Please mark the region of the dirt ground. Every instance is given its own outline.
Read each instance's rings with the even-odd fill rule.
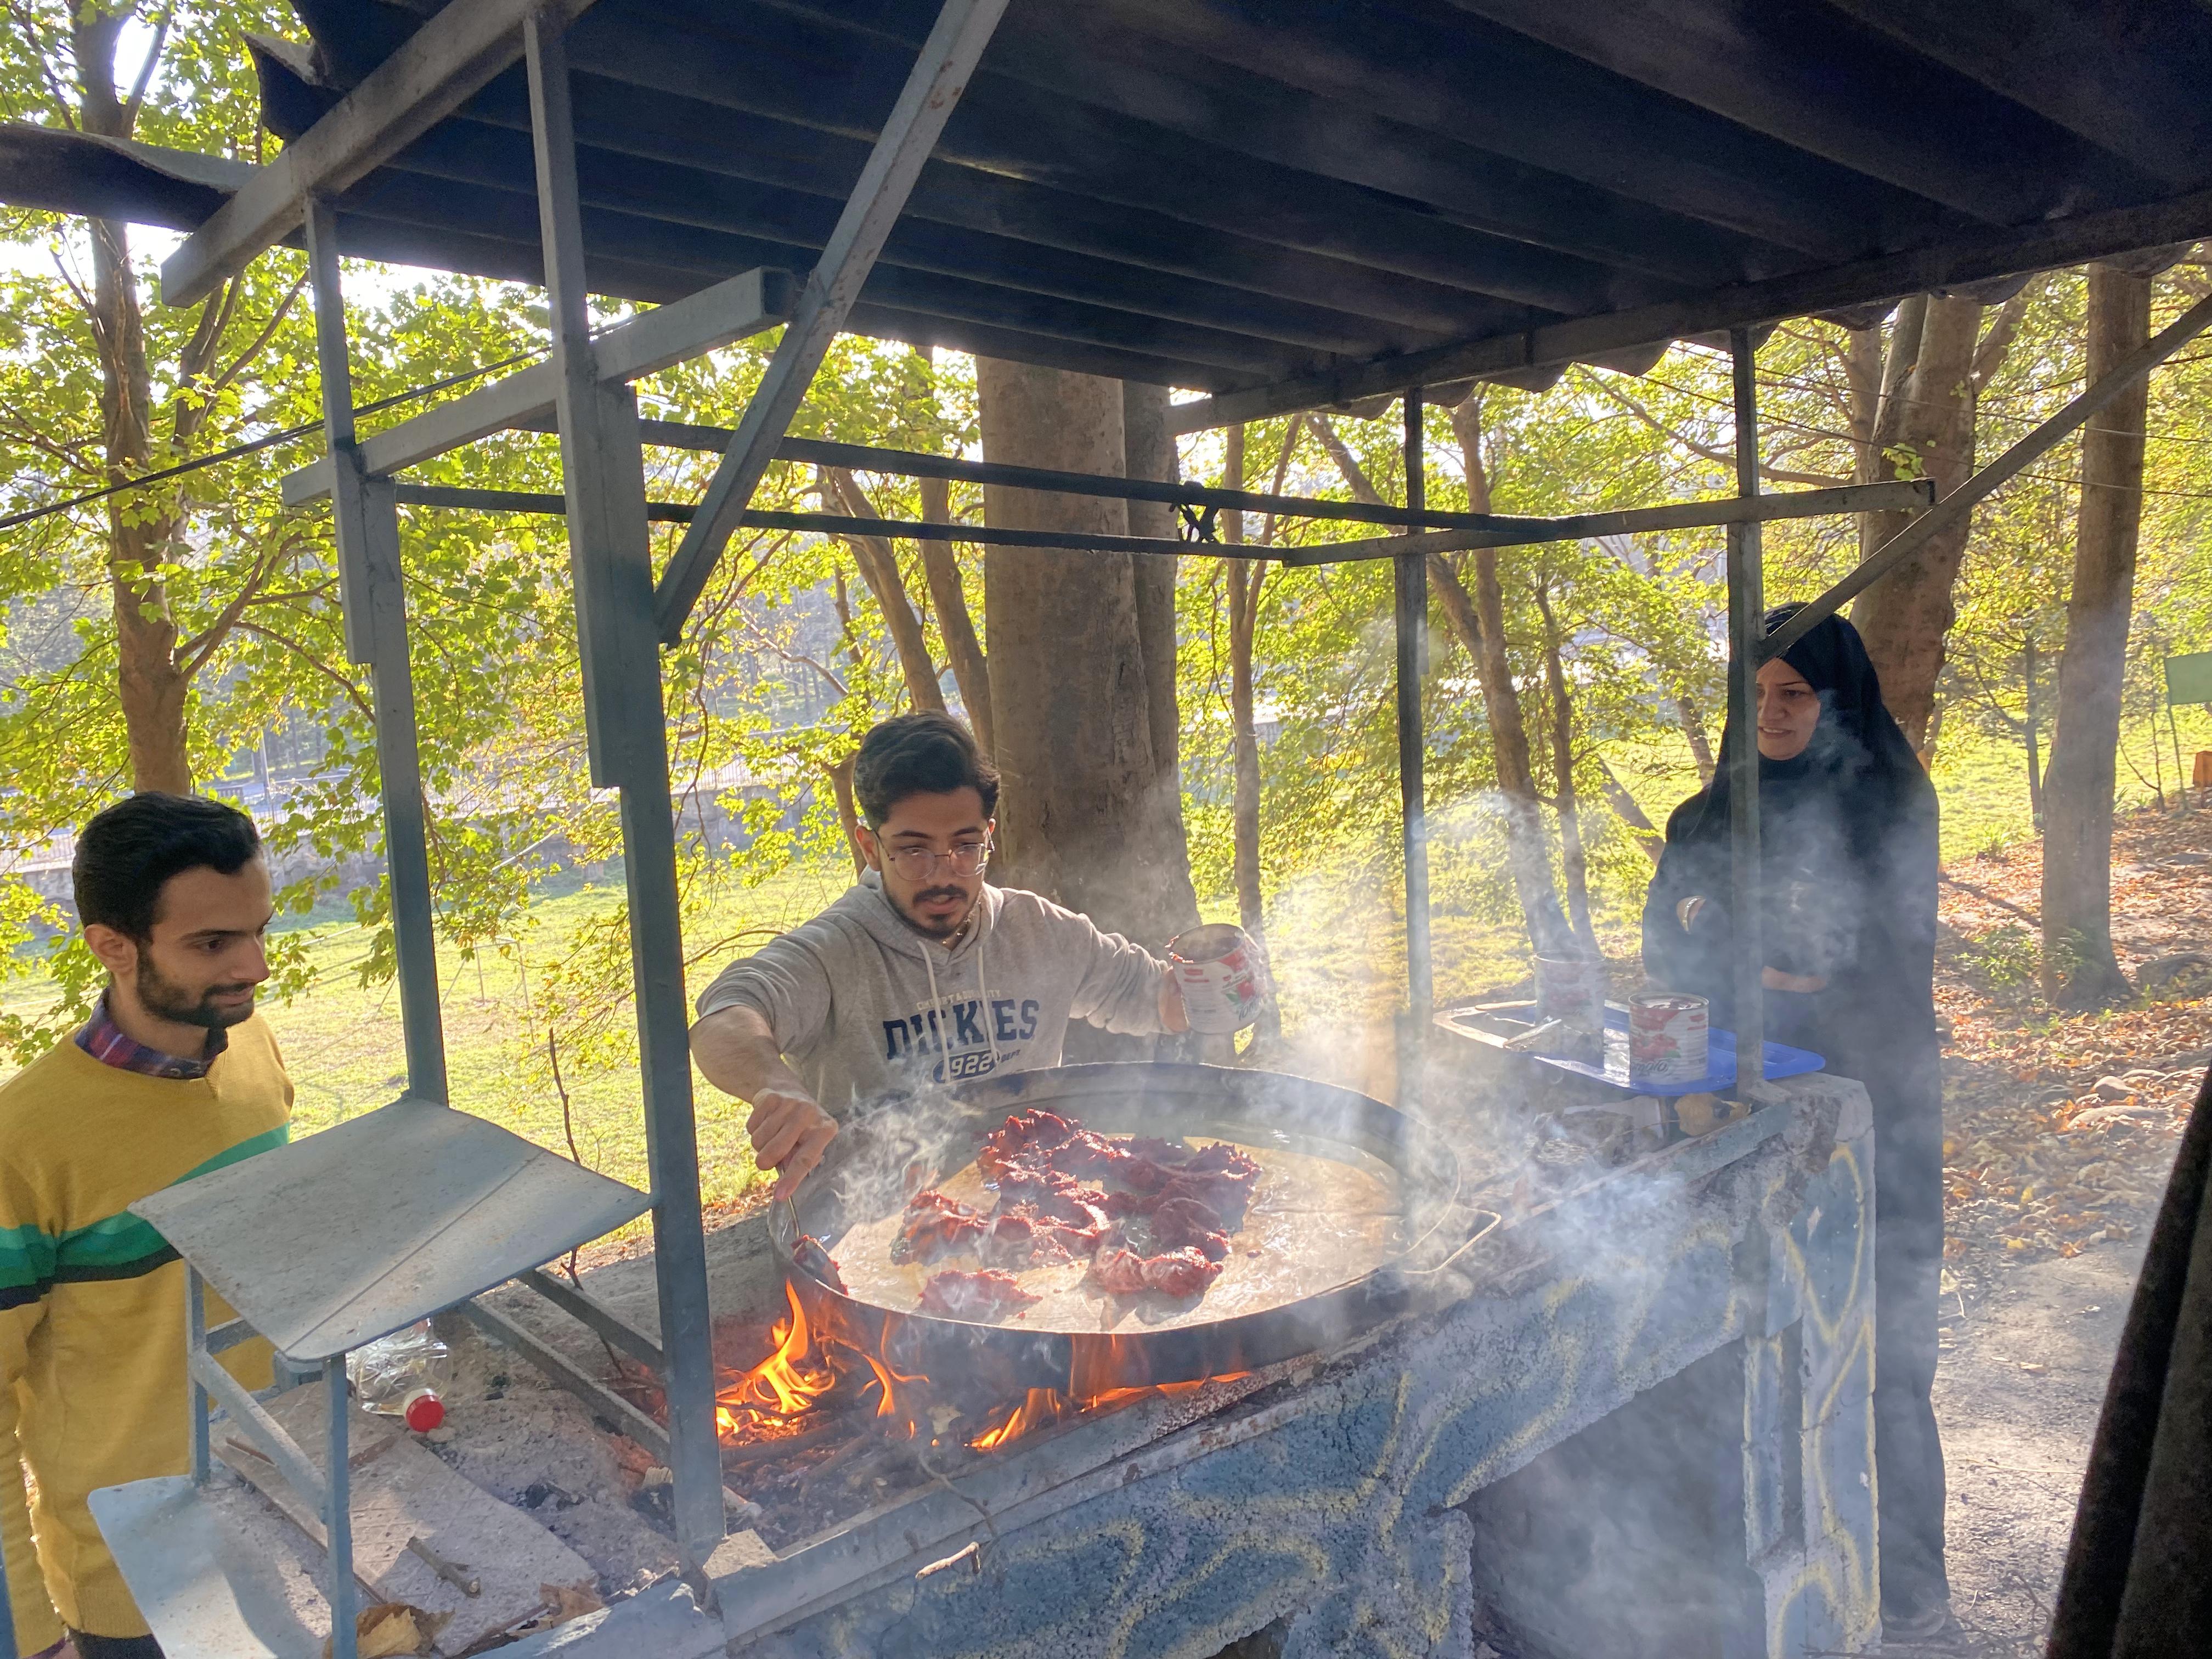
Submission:
[[[2114,936],[2121,966],[2148,991],[2133,1004],[2103,1014],[2054,1017],[2034,1000],[2033,943],[2039,901],[2040,845],[2032,843],[1954,864],[1945,875],[1937,1002],[1951,1029],[1946,1048],[1948,1230],[1942,1347],[1935,1400],[1949,1472],[1948,1548],[1955,1607],[1977,1654],[2006,1659],[2041,1652],[2089,1446],[2143,1247],[2184,1122],[2212,1056],[2212,963],[2186,958],[2212,950],[2212,803],[2186,812],[2141,811],[2122,821],[2115,847]]]

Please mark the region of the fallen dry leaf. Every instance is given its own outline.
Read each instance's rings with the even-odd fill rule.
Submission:
[[[401,1659],[404,1656],[428,1655],[436,1637],[451,1618],[451,1613],[432,1614],[404,1602],[376,1603],[361,1610],[356,1617],[356,1649],[361,1659]],[[327,1638],[323,1653],[329,1659],[335,1649]]]
[[[541,1597],[550,1616],[549,1623],[557,1625],[602,1609],[605,1604],[591,1583],[563,1586],[540,1584]]]

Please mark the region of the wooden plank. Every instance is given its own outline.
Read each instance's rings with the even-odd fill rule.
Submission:
[[[592,0],[452,0],[264,171],[257,175],[163,263],[161,287],[164,302],[175,307],[196,303],[265,248],[299,227],[308,196],[340,192],[410,143],[520,57],[520,29],[525,17],[550,5],[565,18],[581,15]]]
[[[449,1656],[531,1616],[542,1602],[541,1585],[597,1587],[597,1575],[587,1562],[532,1517],[494,1498],[451,1468],[391,1419],[373,1416],[356,1406],[348,1418],[354,1563],[357,1580],[374,1600],[406,1602],[432,1614],[452,1614],[437,1639],[438,1651]],[[214,1449],[223,1462],[249,1480],[319,1547],[325,1541],[321,1518],[269,1461],[218,1425]],[[270,1403],[270,1412],[322,1470],[325,1419],[322,1386],[319,1382],[289,1391]],[[468,1596],[407,1547],[416,1537],[447,1562],[465,1564],[480,1592]]]
[[[1333,299],[1332,307],[1272,300],[1243,289],[1190,280],[1022,240],[958,228],[908,216],[886,240],[878,266],[928,276],[988,280],[989,284],[1341,355],[1365,356],[1434,343],[1459,330],[1418,329],[1364,319]],[[649,218],[667,224],[758,238],[811,254],[823,247],[836,218],[835,204],[811,192],[746,185],[690,163],[586,149],[579,155],[579,198],[587,210]],[[487,123],[453,120],[416,143],[392,168],[421,176],[514,192],[528,190],[530,159],[526,135]],[[1583,272],[1592,309],[1607,291],[1605,272]]]
[[[1604,168],[1562,169],[1560,121],[1518,122],[1469,88],[1453,88],[1471,117],[1440,131],[1408,124],[1395,109],[1365,107],[1342,98],[1321,74],[1321,88],[1285,83],[1273,35],[1240,10],[1168,0],[1135,9],[1058,8],[1021,12],[993,54],[993,71],[1094,104],[1219,149],[1425,204],[1454,224],[1510,238],[1567,259],[1527,261],[1522,301],[1571,313],[1626,302],[1638,285],[1705,287],[1790,263],[1786,246],[1638,198],[1626,181],[1661,171],[1645,127],[1643,144]],[[1330,22],[1332,57],[1364,59],[1377,52],[1364,20],[1357,31]],[[1628,127],[1637,116],[1611,101],[1589,112],[1594,125]],[[1582,296],[1592,283],[1618,285],[1595,306]],[[1235,60],[1212,55],[1226,37]],[[1525,85],[1515,95],[1532,100],[1546,94]],[[1474,73],[1493,78],[1498,70],[1485,64]],[[1384,30],[1405,24],[1385,17]]]
[[[1846,14],[2180,187],[2212,173],[2212,111],[2204,93],[2212,83],[2212,20],[2201,7],[2177,4],[2141,8],[2132,18],[2033,0],[1978,0],[1964,6],[1944,0],[1829,0]]]
[[[1519,319],[1495,316],[1504,308],[1481,296],[1225,231],[1194,238],[1187,223],[1143,207],[1127,207],[933,159],[926,164],[909,198],[906,221],[926,221],[1112,262],[1129,269],[1184,276],[1230,289],[1461,337]],[[803,127],[779,116],[622,84],[594,75],[576,89],[577,132],[597,164],[618,166],[626,159],[663,161],[696,172],[705,191],[733,181],[757,183],[841,204],[867,157],[868,143],[842,133]],[[469,135],[528,134],[527,102],[495,82],[440,129]],[[285,99],[335,99],[304,82],[287,81]],[[264,76],[293,74],[283,64],[264,59]]]
[[[1517,334],[1497,336],[1176,404],[1170,410],[1170,423],[1177,433],[1270,418],[1300,409],[1336,405],[1416,386],[1563,363],[1638,346],[2045,269],[2080,264],[2143,248],[2166,246],[2212,234],[2212,191],[2202,191],[2143,206],[2052,221],[1919,250],[1719,289],[1692,299],[1552,324]]]
[[[1452,0],[1458,8],[1813,155],[1992,224],[2019,223],[2069,206],[2109,208],[2142,199],[2160,183],[1942,67],[1915,51],[1836,14],[1819,0],[1771,0],[1750,7],[1729,0],[1619,0],[1601,10],[1545,0]]]

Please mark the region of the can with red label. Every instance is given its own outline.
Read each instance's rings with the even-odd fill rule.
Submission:
[[[1627,1000],[1631,1084],[1667,1085],[1693,1084],[1704,1080],[1709,1070],[1709,1005],[1706,998],[1686,994],[1650,993],[1631,996]]]
[[[1182,994],[1185,1012],[1192,1030],[1208,1035],[1229,1035],[1255,1024],[1266,994],[1266,974],[1257,945],[1242,928],[1228,923],[1204,925],[1178,936],[1168,946],[1170,964]]]

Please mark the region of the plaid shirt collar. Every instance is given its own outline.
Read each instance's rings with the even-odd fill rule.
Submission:
[[[75,1042],[89,1055],[105,1064],[134,1073],[173,1080],[194,1080],[206,1078],[215,1060],[226,1050],[228,1034],[222,1027],[210,1030],[204,1055],[194,1060],[171,1055],[132,1039],[116,1024],[110,1013],[107,996],[103,994],[89,1022],[76,1035]]]

